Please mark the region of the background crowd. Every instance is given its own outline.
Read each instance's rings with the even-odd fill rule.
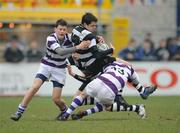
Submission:
[[[124,49],[120,50],[118,54],[119,57],[130,61],[167,61],[171,60],[173,61],[180,60],[180,36],[176,37],[174,37],[164,38],[159,41],[158,44],[154,44],[156,43],[153,41],[151,33],[148,33],[147,35],[142,42],[137,42],[136,39],[132,38]]]
[[[146,37],[141,41],[143,42],[138,42],[135,38],[131,38],[125,48],[120,50],[117,56],[123,59],[130,61],[176,61],[180,60],[180,36],[176,37],[163,38],[156,44],[152,38],[152,34],[151,33],[147,33]],[[10,62],[14,63],[23,62],[39,62],[44,54],[44,51],[45,50],[41,49],[41,45],[46,45],[44,44],[38,44],[37,40],[33,40],[26,46],[24,46],[16,35],[13,35],[10,40],[5,46],[1,54],[2,54],[2,58],[3,62]]]

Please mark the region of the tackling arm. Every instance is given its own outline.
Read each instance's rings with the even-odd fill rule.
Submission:
[[[83,82],[83,83],[88,81],[88,79],[83,76],[81,76],[72,72],[72,69],[70,65],[67,65],[68,72],[71,76],[80,81]]]

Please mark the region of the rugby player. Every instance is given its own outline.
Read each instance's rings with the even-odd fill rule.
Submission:
[[[56,22],[54,30],[55,32],[51,34],[47,37],[46,44],[46,53],[42,60],[41,61],[39,69],[36,75],[33,83],[31,88],[28,90],[23,99],[19,105],[17,110],[16,113],[12,114],[11,117],[12,120],[17,121],[20,119],[23,113],[26,109],[28,105],[32,98],[40,88],[44,82],[44,81],[49,80],[53,83],[53,87],[52,98],[54,102],[60,110],[61,112],[65,111],[67,107],[66,106],[65,102],[61,97],[62,89],[65,83],[66,73],[66,58],[68,58],[71,54],[72,53],[76,52],[81,49],[82,50],[86,49],[90,44],[90,42],[86,41],[81,41],[79,45],[73,46],[73,44],[71,41],[70,35],[67,32],[67,27],[68,25],[66,21],[62,19],[60,19]]]

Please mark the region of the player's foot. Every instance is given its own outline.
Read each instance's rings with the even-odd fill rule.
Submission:
[[[61,115],[62,116],[57,119],[60,121],[66,121],[69,117],[70,114],[69,114],[65,112],[65,113]]]
[[[65,112],[60,112],[59,114],[55,119],[55,120],[59,120],[60,118]]]
[[[149,95],[153,93],[157,88],[157,86],[155,85],[150,85],[152,86],[145,87],[144,92],[141,94],[140,95],[143,99],[147,99]]]
[[[137,113],[142,119],[146,118],[146,114],[145,107],[142,103],[139,107],[139,111]]]
[[[61,111],[57,117],[56,116],[55,120],[59,120],[62,115],[67,111],[67,105],[65,110],[64,108],[64,111]]]
[[[16,114],[12,114],[10,118],[11,119],[15,121],[17,121],[21,118],[22,114],[18,113],[14,113]]]
[[[76,114],[72,114],[71,116],[72,120],[77,120],[83,118],[85,115],[86,117],[86,115],[85,111],[81,111],[83,112],[79,112]]]

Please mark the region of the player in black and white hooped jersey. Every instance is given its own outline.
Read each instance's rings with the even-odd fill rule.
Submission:
[[[80,42],[89,40],[90,41],[91,41],[88,49],[84,50],[80,50],[76,52],[79,54],[79,58],[78,60],[79,64],[79,68],[83,68],[82,69],[86,75],[87,74],[91,73],[95,74],[99,73],[100,70],[94,69],[97,64],[97,61],[100,65],[100,60],[102,60],[102,67],[110,62],[105,63],[103,62],[103,58],[110,58],[106,56],[109,54],[112,54],[113,50],[113,48],[110,48],[104,51],[99,51],[97,45],[98,41],[102,42],[104,41],[101,36],[97,36],[93,33],[96,31],[97,25],[97,19],[94,15],[90,13],[87,13],[82,16],[81,24],[77,26],[72,30],[72,34],[71,37],[72,41],[75,45],[79,45]],[[101,69],[100,66],[99,68]]]

